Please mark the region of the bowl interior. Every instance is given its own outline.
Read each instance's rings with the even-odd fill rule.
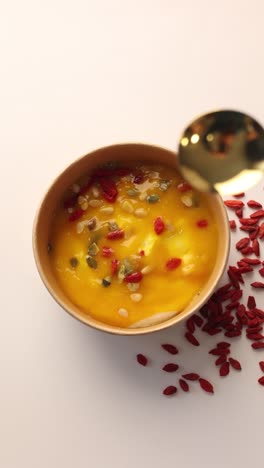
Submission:
[[[119,144],[99,149],[77,160],[66,169],[53,183],[47,192],[36,215],[33,231],[33,249],[38,270],[45,285],[56,301],[70,314],[84,323],[93,327],[107,332],[125,335],[134,335],[152,332],[165,328],[180,321],[190,315],[206,301],[213,291],[224,271],[229,253],[229,226],[225,208],[221,199],[217,194],[207,194],[208,203],[215,214],[215,219],[220,233],[216,262],[210,277],[199,295],[195,297],[188,307],[178,314],[166,321],[143,328],[121,328],[103,323],[94,319],[71,302],[60,288],[53,274],[47,249],[51,224],[54,216],[64,193],[79,177],[89,172],[97,166],[108,161],[137,161],[159,163],[169,166],[177,170],[177,161],[176,154],[168,150],[150,145],[136,144]]]

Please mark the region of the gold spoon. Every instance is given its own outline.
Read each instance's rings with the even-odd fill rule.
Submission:
[[[254,119],[246,114],[231,110],[223,110],[202,115],[189,124],[183,133],[179,143],[178,156],[181,171],[184,177],[194,188],[205,192],[216,191],[223,195],[228,195],[243,192],[259,182],[263,176],[264,168],[264,131],[262,126]]]

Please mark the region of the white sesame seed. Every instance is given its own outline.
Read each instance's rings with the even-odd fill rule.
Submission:
[[[128,317],[128,311],[126,309],[122,308],[121,307],[118,311],[118,314],[123,317]]]
[[[96,198],[98,198],[100,193],[98,188],[96,187],[92,187],[92,188],[91,192],[92,190],[92,195]]]
[[[181,198],[182,203],[187,207],[189,207],[193,206],[193,201],[191,197],[187,195],[183,195]]]
[[[133,213],[134,209],[133,211],[133,205],[129,202],[126,200],[122,203],[122,207],[123,211],[127,212],[128,213]]]
[[[150,265],[148,265],[144,267],[141,271],[142,274],[144,275],[148,274],[153,271],[153,267]]]
[[[140,208],[136,209],[134,213],[136,217],[142,218],[147,216],[147,211],[143,208]]]
[[[142,294],[138,293],[134,293],[130,295],[131,300],[134,302],[140,302],[142,300],[143,296]]]
[[[100,208],[100,212],[104,214],[112,214],[114,212],[114,208],[110,206],[108,207],[102,207]]]
[[[72,191],[77,194],[78,193],[80,192],[80,188],[79,184],[76,184],[76,183],[72,185]]]
[[[139,197],[140,200],[143,201],[147,198],[147,194],[144,192],[140,194]]]
[[[93,199],[89,201],[89,206],[96,208],[96,207],[100,207],[102,204],[103,203],[102,200],[99,200]]]
[[[69,214],[73,213],[74,210],[71,206],[69,209],[68,207],[68,211],[67,209],[68,213],[71,213]]]

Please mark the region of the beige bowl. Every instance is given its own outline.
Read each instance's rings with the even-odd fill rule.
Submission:
[[[228,259],[230,239],[229,225],[224,204],[218,195],[208,194],[208,201],[215,215],[220,233],[216,262],[212,273],[202,290],[182,312],[163,322],[142,328],[122,328],[97,321],[71,302],[59,286],[53,274],[47,249],[51,224],[54,215],[64,193],[81,175],[88,173],[97,166],[108,161],[146,161],[165,164],[177,170],[177,163],[176,154],[168,150],[150,145],[138,144],[119,144],[99,149],[77,160],[64,170],[55,180],[45,195],[36,216],[33,229],[33,247],[36,264],[40,275],[46,287],[55,300],[70,314],[85,324],[100,330],[121,335],[138,335],[157,331],[178,323],[192,314],[204,304],[213,292],[223,273]]]

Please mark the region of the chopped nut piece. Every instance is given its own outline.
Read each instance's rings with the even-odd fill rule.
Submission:
[[[127,288],[130,290],[128,291],[135,292],[140,288],[140,284],[138,283],[127,283]]]
[[[137,208],[134,212],[135,216],[139,218],[143,218],[147,216],[147,211],[143,208]]]
[[[128,311],[126,309],[122,308],[121,307],[118,311],[118,314],[123,317],[128,317]]]
[[[134,302],[140,302],[142,300],[143,296],[142,294],[138,293],[134,293],[130,295],[131,300]]]
[[[110,207],[102,207],[100,208],[100,212],[104,214],[112,214],[114,212],[114,208],[109,206]]]
[[[125,200],[122,204],[122,207],[123,211],[124,211],[128,213],[133,213],[134,209],[133,211],[133,206],[130,202]]]
[[[144,267],[141,271],[142,274],[144,275],[148,274],[153,271],[153,267],[150,265],[148,265]]]
[[[83,232],[84,228],[87,223],[86,221],[82,221],[78,222],[76,226],[76,230],[77,234],[81,234]]]
[[[94,208],[99,207],[103,204],[102,200],[99,200],[93,199],[89,201],[89,206],[93,207]]]
[[[183,195],[181,198],[182,203],[187,207],[191,207],[193,206],[193,202],[192,197],[187,195]]]

